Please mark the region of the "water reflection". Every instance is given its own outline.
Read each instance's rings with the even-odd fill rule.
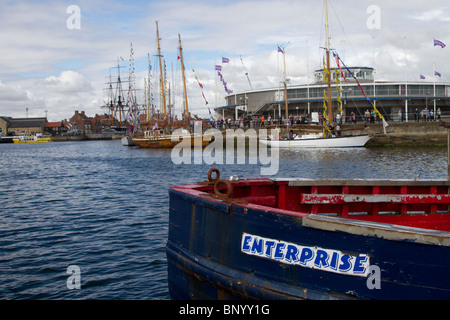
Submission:
[[[347,149],[312,149],[294,150],[290,149],[280,150],[280,171],[278,175],[287,176],[294,176],[306,178],[371,179],[446,179],[447,167],[446,148],[352,148]]]
[[[218,167],[223,179],[235,175],[241,178],[259,178],[261,163],[250,164],[248,150],[245,164],[213,164],[174,164],[171,160],[171,149],[144,149],[122,146],[120,141],[93,141],[87,142],[54,143],[41,145],[0,145],[0,241],[0,297],[7,299],[168,299],[165,246],[167,240],[169,200],[168,191],[171,186],[206,180],[208,169]],[[279,149],[279,170],[273,178],[371,179],[446,179],[447,165],[446,148],[360,148],[356,149]],[[65,270],[71,263],[82,267],[82,289],[78,291],[65,290]]]

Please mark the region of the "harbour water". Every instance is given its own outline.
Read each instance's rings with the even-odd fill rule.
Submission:
[[[171,150],[156,150],[122,146],[120,141],[87,141],[41,144],[0,144],[0,299],[81,299],[160,300],[171,299],[168,292],[165,250],[168,228],[168,189],[173,185],[204,181],[211,166],[205,164],[175,165],[171,159]],[[445,148],[360,148],[362,149],[280,150],[279,172],[273,177],[364,179],[447,179],[447,154]],[[213,165],[219,168],[223,177],[236,175],[242,178],[260,177],[260,165],[251,165],[231,164]],[[79,266],[80,288],[70,289],[67,281],[71,275],[67,273],[69,266]]]

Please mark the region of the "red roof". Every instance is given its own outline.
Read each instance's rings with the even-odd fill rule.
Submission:
[[[50,128],[54,128],[59,127],[61,126],[61,122],[47,122],[46,127]]]

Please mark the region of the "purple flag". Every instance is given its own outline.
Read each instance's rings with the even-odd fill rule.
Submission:
[[[215,70],[220,71],[222,70],[222,66],[218,65],[215,65]]]
[[[441,74],[439,72],[435,71],[435,75],[441,77]]]
[[[222,63],[229,63],[229,59],[224,57],[222,57]]]
[[[421,75],[420,74],[420,79],[425,79],[425,76]]]
[[[284,52],[278,45],[278,52],[284,53]]]
[[[446,45],[442,42],[438,40],[434,39],[434,46],[441,46],[439,47],[444,48]]]

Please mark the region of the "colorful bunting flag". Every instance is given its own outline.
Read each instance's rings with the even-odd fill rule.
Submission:
[[[221,71],[218,71],[218,77],[219,75],[220,80],[222,83],[227,94],[229,94],[233,93],[233,90],[228,89],[227,86],[227,82],[225,81],[223,76],[221,72],[222,68],[223,67],[219,66],[216,65],[216,69],[217,70],[218,70],[217,67],[220,67],[220,70]]]
[[[345,82],[349,82],[348,81],[345,77],[340,65],[339,60],[340,59],[338,55],[336,54],[338,53],[333,52],[333,56],[334,56],[336,61],[336,65],[337,65],[340,71],[341,75]]]
[[[224,57],[222,57],[222,63],[229,63],[229,59]]]
[[[384,120],[384,118],[377,108],[376,107],[371,101],[370,99],[365,93],[362,87],[354,74],[349,69],[338,55],[333,52],[333,55],[337,56],[342,63],[344,67],[354,79],[355,80],[363,95],[367,100],[367,101],[382,120]]]
[[[434,39],[434,46],[441,46],[439,47],[443,48],[447,46],[442,42],[438,40]]]
[[[208,105],[208,102],[203,92],[203,89],[204,87],[200,82],[195,74],[195,70],[193,69],[191,70],[193,71],[196,81],[198,82],[199,86],[200,87],[202,91],[202,95],[205,101],[206,105]]]

